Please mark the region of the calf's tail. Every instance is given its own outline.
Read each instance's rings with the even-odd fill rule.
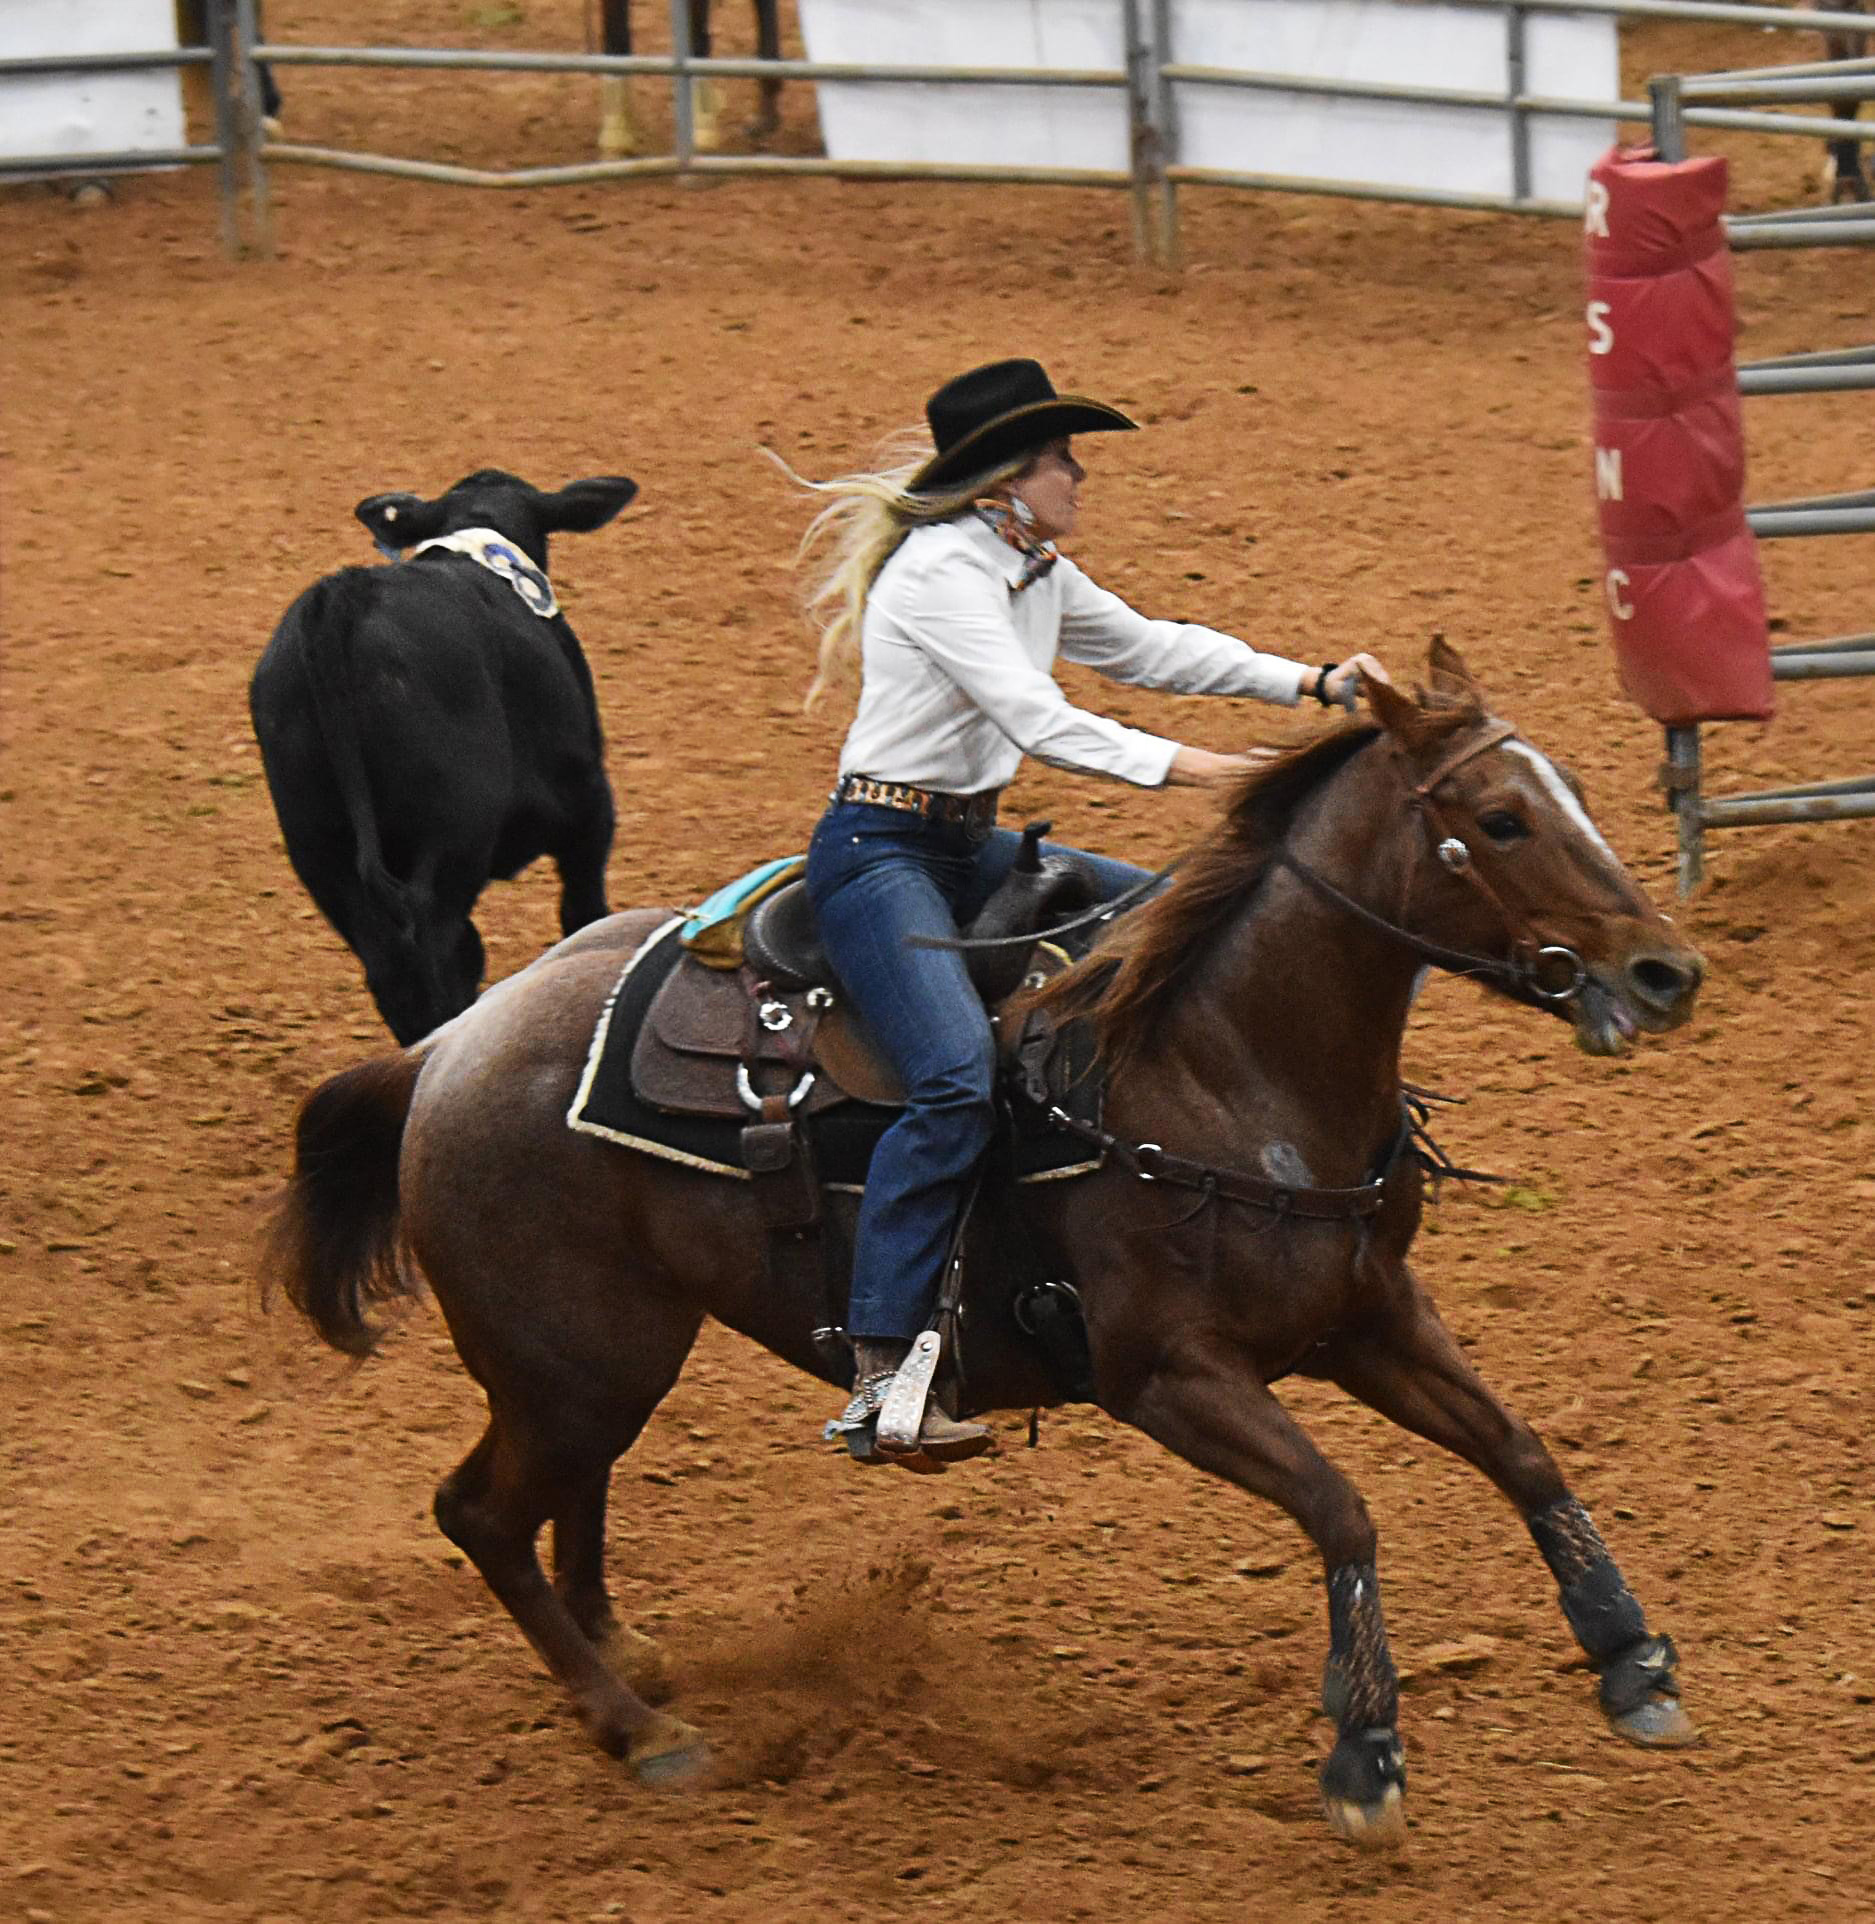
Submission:
[[[330,1347],[361,1358],[374,1350],[382,1332],[367,1319],[368,1304],[416,1295],[418,1286],[401,1226],[399,1163],[403,1133],[423,1058],[415,1051],[374,1058],[328,1079],[307,1097],[296,1118],[296,1166],[269,1223],[265,1244],[263,1286],[278,1286]]]

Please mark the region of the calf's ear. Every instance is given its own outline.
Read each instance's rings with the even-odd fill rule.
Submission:
[[[636,482],[627,477],[613,476],[573,481],[556,493],[540,495],[538,504],[545,529],[550,532],[591,532],[605,525],[633,500],[639,490]]]
[[[440,533],[443,521],[442,506],[407,492],[389,492],[368,497],[358,503],[354,510],[355,516],[380,544],[388,548],[402,549]]]

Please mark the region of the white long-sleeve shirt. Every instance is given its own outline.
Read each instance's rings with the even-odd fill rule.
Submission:
[[[1024,557],[975,513],[952,520],[913,529],[881,569],[867,598],[862,627],[862,687],[858,709],[839,758],[839,771],[964,795],[1007,785],[1025,753],[1055,765],[1153,787],[1163,784],[1179,744],[1072,706],[1050,672],[1057,653],[1122,682],[1183,693],[1235,695],[1293,706],[1316,669],[1256,650],[1234,637],[1197,625],[1146,619],[1066,559],[1017,595]]]

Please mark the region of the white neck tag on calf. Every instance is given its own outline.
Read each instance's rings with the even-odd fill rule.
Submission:
[[[421,542],[407,551],[406,559],[437,548],[462,554],[505,579],[532,613],[545,619],[558,614],[557,602],[547,575],[526,556],[515,543],[491,528],[472,528]]]

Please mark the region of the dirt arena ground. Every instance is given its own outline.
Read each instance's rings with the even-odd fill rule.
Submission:
[[[1532,1547],[1478,1479],[1313,1387],[1290,1399],[1366,1492],[1378,1522],[1412,1773],[1410,1846],[1384,1863],[1331,1844],[1316,1808],[1323,1614],[1313,1560],[1294,1528],[1084,1410],[937,1485],[844,1470],[815,1440],[827,1396],[717,1332],[615,1482],[613,1572],[623,1608],[668,1645],[682,1710],[718,1743],[718,1779],[686,1797],[649,1795],[591,1749],[514,1628],[428,1519],[430,1491],[479,1432],[478,1402],[432,1315],[409,1316],[379,1361],[353,1372],[257,1299],[253,1236],[304,1091],[383,1041],[354,964],[300,894],[281,853],[245,715],[244,682],[274,620],[317,574],[369,557],[352,503],[499,462],[544,483],[624,470],[644,491],[619,524],[556,549],[554,574],[595,666],[621,811],[613,900],[679,903],[806,835],[844,719],[798,712],[811,657],[788,567],[802,512],[756,444],[819,473],[853,466],[957,367],[1016,350],[1137,410],[1151,431],[1096,450],[1082,557],[1129,597],[1319,659],[1364,644],[1404,669],[1443,628],[1535,738],[1575,763],[1610,834],[1663,893],[1671,839],[1652,787],[1660,737],[1617,692],[1597,597],[1574,229],[1305,199],[1189,194],[1184,276],[1134,266],[1123,200],[1094,193],[763,182],[484,195],[281,169],[276,260],[231,266],[218,252],[210,175],[139,180],[88,212],[41,188],[0,193],[5,765],[0,774],[0,1678],[0,1915],[28,1920],[705,1919],[1005,1918],[1515,1920],[1866,1916],[1875,1777],[1870,1230],[1868,830],[1769,830],[1720,841],[1688,922],[1713,964],[1698,1022],[1622,1064],[1589,1063],[1558,1029],[1444,983],[1415,1017],[1409,1072],[1470,1100],[1444,1131],[1459,1158],[1517,1174],[1516,1191],[1449,1195],[1421,1246],[1422,1266],[1489,1377],[1548,1437],[1682,1659],[1703,1748],[1654,1757],[1607,1737]],[[595,117],[590,82],[447,83],[291,73],[289,126],[300,137],[488,162],[578,156]],[[279,5],[284,38],[580,46],[578,0],[470,10],[453,0]],[[1869,339],[1868,264],[1841,254],[1740,263],[1748,353]],[[1828,685],[1786,692],[1774,727],[1711,731],[1720,784],[1865,767],[1868,698]],[[1867,484],[1867,398],[1753,403],[1756,496]],[[1117,792],[1036,772],[1012,800],[1091,846],[1161,858],[1204,827],[1203,800]],[[1793,636],[1868,627],[1867,549],[1845,541],[1769,550],[1775,604]],[[1213,746],[1295,736],[1289,716],[1074,682],[1110,712]],[[492,973],[519,967],[552,936],[552,878],[537,873],[485,900]],[[1629,74],[1776,58],[1756,33],[1637,38]],[[1811,153],[1741,147],[1740,204],[1793,205],[1810,192]],[[782,145],[813,144],[803,97]]]

